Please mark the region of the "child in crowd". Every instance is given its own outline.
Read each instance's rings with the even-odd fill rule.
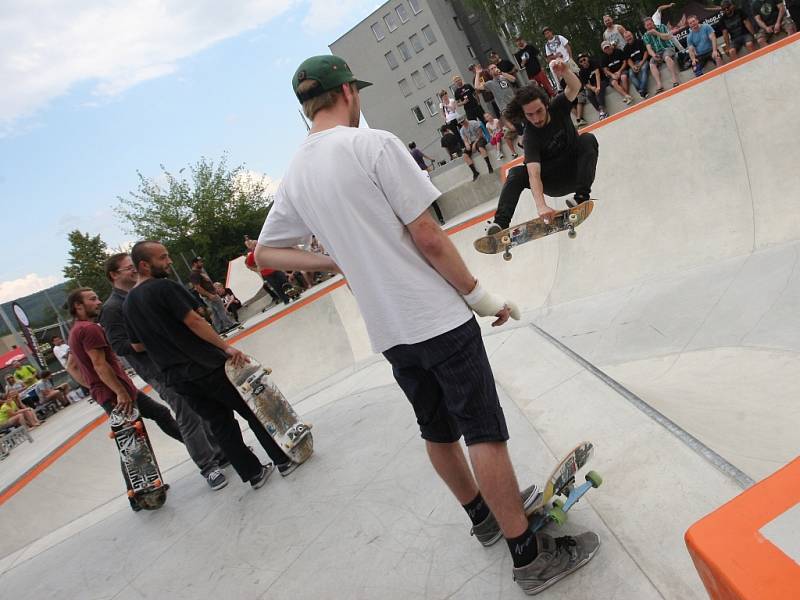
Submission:
[[[490,143],[496,150],[496,156],[497,160],[504,158],[502,147],[502,142],[504,135],[503,126],[499,119],[487,112],[483,115],[486,121],[486,127],[490,136]]]

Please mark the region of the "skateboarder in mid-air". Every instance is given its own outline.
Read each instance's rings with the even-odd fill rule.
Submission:
[[[390,132],[360,128],[360,90],[370,84],[356,79],[344,59],[328,55],[309,58],[300,65],[293,78],[293,89],[313,127],[287,169],[257,243],[256,260],[262,269],[344,272],[364,318],[372,346],[391,363],[395,378],[413,406],[430,461],[472,521],[472,532],[485,547],[505,536],[513,559],[515,580],[528,593],[536,593],[588,562],[598,549],[599,541],[594,532],[555,540],[547,534],[531,532],[523,507],[536,501],[536,486],[520,491],[506,445],[508,431],[475,315],[495,317],[495,327],[520,316],[513,303],[483,288],[470,272],[452,242],[427,209],[441,195],[416,164],[400,140]],[[314,232],[331,256],[309,253],[296,247]],[[463,436],[467,446],[471,468],[458,440]]]
[[[581,89],[581,82],[562,60],[554,60],[551,64],[554,73],[566,83],[565,90],[551,99],[543,89],[535,85],[530,85],[518,90],[506,110],[512,122],[526,122],[523,138],[524,164],[511,168],[500,194],[498,206],[494,221],[487,231],[489,235],[509,227],[520,196],[525,188],[531,189],[538,214],[546,220],[556,212],[545,201],[544,195],[553,196],[575,195],[566,201],[570,208],[589,200],[598,157],[598,141],[592,133],[578,134],[571,117],[572,104]]]

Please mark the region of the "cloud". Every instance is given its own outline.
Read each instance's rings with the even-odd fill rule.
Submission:
[[[35,273],[30,273],[22,277],[11,281],[0,282],[0,303],[11,301],[50,287],[58,283],[61,279],[55,276],[41,276]]]
[[[333,31],[344,26],[353,26],[383,4],[383,2],[372,0],[310,0],[308,12],[303,20],[303,27],[312,34],[316,34]]]
[[[19,121],[34,114],[79,83],[92,83],[94,95],[100,98],[116,95],[141,82],[175,73],[181,60],[223,40],[263,25],[286,12],[297,0],[143,0],[85,0],[74,2],[17,0],[3,3],[3,19],[0,23],[0,81],[4,81],[4,90],[0,97],[0,136],[17,130]]]

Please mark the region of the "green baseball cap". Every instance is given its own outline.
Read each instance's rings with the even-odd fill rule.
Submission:
[[[354,82],[359,90],[373,84],[356,79],[345,60],[335,55],[321,55],[307,58],[297,69],[292,80],[293,90],[301,103],[320,95],[324,92],[339,88],[342,84]],[[319,85],[303,93],[298,93],[298,87],[300,83],[307,80],[317,81]]]

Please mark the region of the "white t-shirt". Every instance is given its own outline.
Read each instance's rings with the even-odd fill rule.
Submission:
[[[564,36],[559,35],[555,35],[552,39],[545,42],[546,55],[558,55],[566,62],[570,60],[570,56],[566,47],[569,42]]]
[[[67,360],[67,356],[70,351],[68,344],[64,343],[53,347],[53,353],[57,360],[61,363],[62,367],[66,369]]]
[[[457,120],[459,115],[458,116],[457,106],[454,99],[449,99],[447,104],[441,103],[439,105],[443,112],[444,113],[446,122],[448,123],[453,120]]]
[[[308,136],[293,158],[276,193],[276,198],[259,236],[258,244],[275,247],[290,247],[306,240],[313,232],[345,274],[364,318],[373,349],[382,352],[396,345],[421,342],[456,328],[471,318],[472,313],[460,295],[428,262],[416,247],[405,225],[415,220],[441,195],[396,136],[386,131],[339,126]]]

